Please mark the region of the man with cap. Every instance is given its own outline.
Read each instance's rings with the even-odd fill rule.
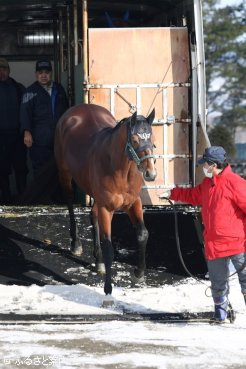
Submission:
[[[1,203],[8,204],[12,201],[12,195],[10,187],[10,181],[9,177],[13,170],[15,175],[16,187],[18,194],[20,194],[24,191],[26,184],[26,179],[28,170],[26,160],[26,148],[23,142],[23,138],[20,132],[20,121],[19,117],[20,111],[20,107],[22,96],[25,91],[25,87],[10,77],[10,69],[8,61],[4,58],[0,58],[0,181]]]
[[[56,124],[60,117],[68,108],[68,100],[64,89],[62,85],[52,80],[52,66],[50,61],[46,59],[41,59],[36,62],[36,82],[27,88],[26,92],[23,97],[21,107],[21,129],[24,135],[24,144],[29,148],[30,156],[32,163],[34,177],[38,176],[38,175],[46,163],[50,161],[53,157],[54,136]]]
[[[203,157],[197,162],[203,165],[203,169],[205,177],[201,183],[193,188],[176,188],[172,189],[169,197],[173,200],[197,205],[202,207],[201,211],[204,229],[205,257],[206,257],[213,299],[215,305],[214,322],[224,322],[228,315],[229,303],[228,299],[229,289],[228,281],[229,271],[229,262],[231,261],[235,268],[238,274],[242,294],[246,304],[246,181],[238,175],[233,173],[228,161],[226,153],[223,147],[219,146],[212,146],[204,150]]]

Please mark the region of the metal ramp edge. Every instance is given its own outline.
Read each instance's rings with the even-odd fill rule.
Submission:
[[[28,325],[37,324],[90,324],[98,322],[115,321],[130,321],[134,322],[149,321],[153,321],[163,323],[177,323],[206,322],[210,321],[213,316],[213,312],[185,313],[172,313],[168,312],[152,313],[143,313],[121,312],[123,313],[101,314],[87,314],[75,315],[71,314],[67,315],[59,314],[26,314],[4,313],[0,314],[0,325],[14,325],[12,324],[20,325],[24,324]]]

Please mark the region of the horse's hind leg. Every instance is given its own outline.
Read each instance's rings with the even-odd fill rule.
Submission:
[[[100,234],[98,220],[98,211],[96,203],[94,203],[91,213],[91,221],[93,228],[93,243],[94,247],[93,252],[93,256],[95,257],[96,263],[96,270],[98,274],[105,274],[105,266],[103,260],[102,251],[100,241]]]
[[[71,246],[71,251],[73,255],[78,256],[82,255],[83,251],[81,241],[78,234],[78,230],[74,214],[73,203],[72,199],[70,198],[69,197],[67,204],[68,204],[68,208],[70,220],[70,226]]]
[[[132,277],[134,282],[137,283],[144,281],[144,273],[146,266],[146,247],[148,239],[148,231],[145,226],[143,218],[143,215],[141,199],[139,198],[127,212],[134,227],[136,231],[138,245],[137,256],[137,265],[135,269]]]
[[[82,254],[83,250],[82,246],[81,241],[78,235],[78,230],[74,214],[73,203],[73,196],[72,181],[72,177],[68,174],[70,173],[63,171],[65,172],[59,173],[59,175],[60,183],[63,190],[64,195],[67,202],[68,209],[69,213],[70,226],[71,246],[71,250],[72,254],[76,256],[80,256]]]

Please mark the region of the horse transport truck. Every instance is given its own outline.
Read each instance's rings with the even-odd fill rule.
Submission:
[[[135,113],[147,116],[155,108],[155,119],[153,123],[153,131],[155,138],[155,155],[157,174],[155,182],[143,182],[141,196],[150,233],[149,243],[157,244],[157,260],[168,258],[168,242],[175,249],[178,231],[184,256],[189,261],[191,253],[197,261],[197,272],[204,270],[202,258],[202,242],[199,210],[186,204],[176,204],[175,210],[165,197],[166,190],[178,186],[188,187],[196,185],[202,178],[202,171],[197,165],[197,160],[209,143],[206,131],[206,106],[203,26],[201,0],[108,0],[104,1],[96,0],[29,0],[13,1],[0,1],[0,26],[3,37],[0,48],[1,56],[8,59],[11,69],[12,77],[27,86],[34,81],[34,72],[35,61],[42,55],[52,60],[54,78],[64,85],[71,106],[79,103],[96,104],[107,108],[118,121]],[[29,198],[29,213],[32,208],[30,203],[43,205],[44,193],[48,193],[51,186],[45,186],[48,173],[44,173],[43,187],[37,191],[37,183],[33,182],[30,174],[28,192],[22,199],[24,204]],[[86,208],[91,206],[91,199],[76,189],[77,193],[77,204]],[[115,226],[116,233],[122,229],[124,220],[120,220]],[[178,215],[179,228],[175,227],[174,210]],[[55,206],[50,204],[54,211]]]
[[[97,28],[87,27],[86,18],[91,16],[84,6],[84,31],[86,35],[84,47],[84,101],[104,106],[119,120],[135,112],[147,116],[154,107],[156,115],[154,122],[155,147],[155,155],[157,162],[157,177],[154,184],[149,185],[145,183],[142,190],[143,205],[162,205],[166,203],[162,195],[167,188],[172,188],[176,185],[183,186],[195,185],[200,179],[201,174],[197,166],[197,158],[208,141],[206,133],[204,57],[201,6],[200,1],[164,1],[144,2],[149,22],[139,20],[139,26],[130,28],[131,20],[130,4],[125,4],[125,11],[128,16],[124,21],[124,27],[114,27],[114,19],[112,15],[111,27],[105,28]],[[158,11],[154,17],[147,12],[156,3]],[[137,1],[136,8],[141,5]]]

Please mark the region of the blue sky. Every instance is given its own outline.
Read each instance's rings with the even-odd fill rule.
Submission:
[[[220,2],[221,6],[224,6],[222,7],[229,5],[235,5],[241,2],[240,0],[221,0]]]

